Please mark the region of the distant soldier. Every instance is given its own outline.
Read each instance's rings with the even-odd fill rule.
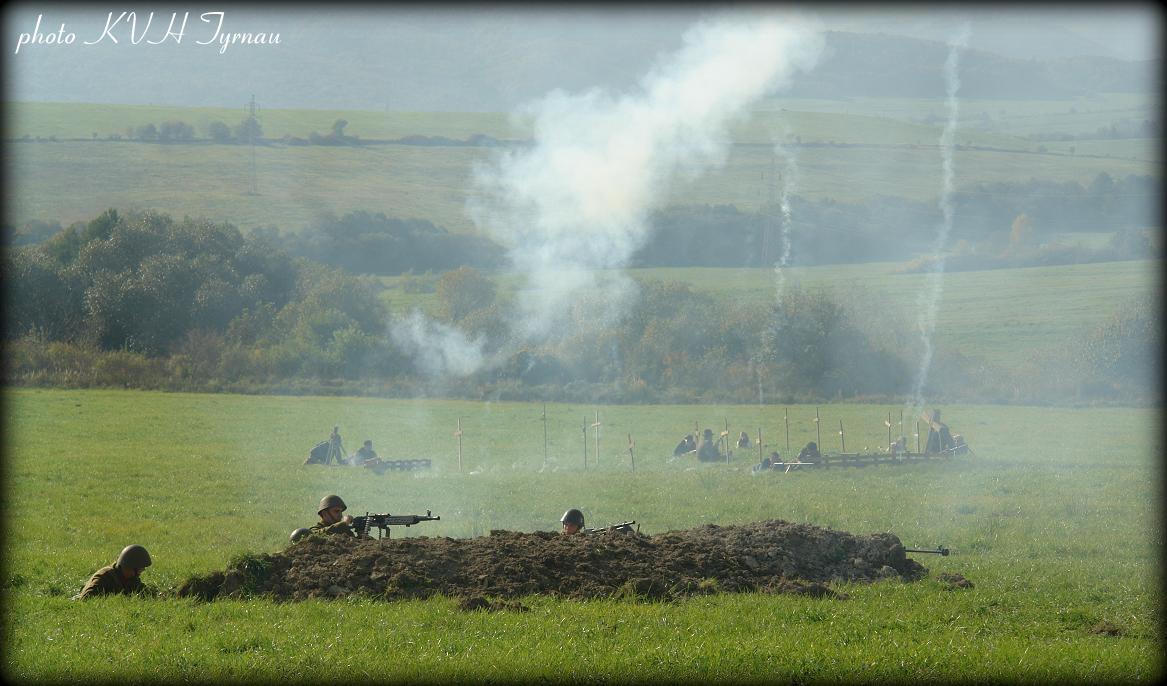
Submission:
[[[742,431],[737,442],[737,447],[743,449],[747,449],[751,447],[751,440],[746,431]]]
[[[328,440],[329,444],[329,449],[328,460],[324,463],[328,464],[333,460],[339,465],[344,463],[343,458],[345,454],[342,439],[339,433],[339,426],[334,426]]]
[[[761,462],[752,468],[752,472],[756,474],[763,471],[770,471],[775,463],[781,462],[781,456],[776,450],[763,458]]]
[[[717,461],[725,458],[721,454],[713,437],[711,429],[706,428],[703,433],[702,437],[697,446],[697,457],[699,461]]]
[[[809,463],[817,461],[822,458],[817,445],[815,442],[811,441],[801,450],[797,458],[797,461],[803,463]]]
[[[362,446],[352,457],[350,461],[351,464],[359,466],[374,467],[381,462],[377,454],[373,449],[371,440],[365,440]]]
[[[567,510],[561,518],[562,528],[563,535],[571,535],[579,533],[585,525],[585,521],[583,513],[579,509],[573,508]]]
[[[335,460],[336,464],[341,465],[345,464],[342,439],[339,433],[339,426],[334,426],[328,440],[317,444],[309,453],[309,457],[305,460],[304,464],[330,464]]]
[[[954,446],[953,438],[949,430],[948,426],[940,421],[941,412],[937,409],[933,409],[930,415],[925,415],[924,419],[929,425],[929,433],[925,450],[925,454],[938,454],[945,451],[951,450]]]
[[[101,595],[114,594],[128,595],[142,592],[145,588],[140,579],[141,572],[151,565],[152,561],[148,552],[142,545],[128,545],[122,550],[113,564],[99,569],[89,580],[78,594],[73,599],[86,599]]]
[[[682,456],[694,452],[696,449],[696,443],[692,434],[687,434],[676,447],[673,453],[674,457]]]
[[[339,534],[349,536],[354,536],[358,534],[350,527],[353,520],[351,516],[343,514],[347,507],[343,500],[337,495],[328,495],[321,500],[318,511],[320,521],[311,527],[311,531],[321,531],[332,534]]]

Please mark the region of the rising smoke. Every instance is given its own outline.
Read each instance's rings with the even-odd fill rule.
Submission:
[[[940,138],[940,147],[942,158],[942,184],[939,203],[942,213],[942,218],[932,250],[932,267],[926,277],[926,285],[918,294],[918,326],[923,346],[923,352],[911,396],[913,414],[917,416],[923,407],[923,391],[933,355],[932,339],[935,329],[936,314],[943,293],[944,255],[953,220],[953,207],[951,199],[954,188],[954,171],[953,156],[959,107],[957,95],[960,85],[958,69],[960,51],[967,46],[970,32],[967,22],[949,43],[949,50],[944,69],[948,118]]]
[[[774,150],[776,155],[782,157],[784,161],[784,172],[781,176],[781,189],[779,199],[779,207],[781,219],[781,231],[780,235],[781,249],[781,254],[774,266],[776,281],[776,302],[781,307],[785,288],[785,275],[784,270],[789,261],[791,250],[791,241],[790,234],[792,217],[791,204],[791,199],[797,188],[799,177],[799,171],[796,154],[793,149],[787,149],[779,143],[775,143]]]
[[[619,270],[649,238],[648,215],[666,200],[671,182],[679,175],[702,173],[725,163],[729,147],[728,127],[758,98],[787,86],[796,71],[812,68],[822,48],[822,35],[803,18],[774,12],[731,14],[697,24],[685,34],[683,49],[661,61],[643,78],[637,92],[617,96],[597,89],[577,94],[555,91],[524,107],[517,115],[532,123],[534,146],[506,152],[474,170],[475,192],[466,209],[477,227],[507,247],[512,267],[527,279],[517,296],[518,319],[511,326],[511,347],[549,342],[569,334],[572,301],[583,291],[598,292],[608,311],[597,313],[599,320],[611,320],[634,293],[634,283],[620,273],[598,282],[595,270]],[[476,370],[472,365],[441,366],[451,360],[468,361],[465,338],[453,331],[415,324],[401,334],[412,339],[409,348],[426,351],[432,373],[463,374]],[[451,344],[459,354],[438,353]],[[490,362],[480,353],[479,365]]]

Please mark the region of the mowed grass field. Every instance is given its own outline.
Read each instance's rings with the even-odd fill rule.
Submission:
[[[1122,304],[1139,295],[1159,292],[1160,264],[1149,260],[947,273],[943,276],[933,340],[938,349],[960,352],[1006,371],[1026,364],[1037,353],[1066,344],[1105,322]],[[891,324],[908,334],[916,331],[921,310],[919,295],[930,286],[926,274],[900,273],[902,263],[869,263],[865,264],[784,268],[781,281],[774,269],[663,268],[626,270],[625,274],[638,281],[678,281],[689,285],[693,291],[708,293],[734,306],[755,307],[759,313],[776,300],[779,288],[825,289],[851,308],[856,320],[873,336],[886,335]],[[436,315],[440,304],[435,294],[404,293],[401,286],[404,277],[383,277],[385,299],[397,315],[416,308]],[[522,275],[508,272],[489,275],[497,284],[500,297],[511,298],[527,284]],[[1086,235],[1074,240],[1097,241],[1096,236]],[[597,275],[601,283],[611,275]]]
[[[471,175],[474,164],[490,164],[498,150],[488,148],[388,145],[353,147],[257,145],[255,159],[257,195],[250,194],[252,157],[249,145],[166,144],[100,140],[127,127],[178,119],[191,123],[201,137],[208,122],[223,119],[235,124],[242,115],[223,110],[63,104],[8,103],[8,137],[30,135],[34,140],[4,146],[9,221],[18,224],[33,219],[69,222],[89,219],[109,207],[139,207],[233,223],[245,229],[263,225],[301,231],[321,212],[375,211],[398,217],[428,219],[455,232],[475,230],[464,210],[472,192]],[[781,142],[799,167],[793,192],[808,197],[853,202],[881,194],[929,201],[939,196],[940,127],[907,122],[887,116],[789,109],[757,112],[732,127],[733,146],[722,168],[681,169],[665,203],[732,204],[747,212],[774,201],[774,169],[783,170],[786,161],[773,155],[773,143]],[[1047,144],[1047,153],[1036,152],[1039,144],[1006,134],[960,129],[957,144],[980,147],[955,151],[956,184],[1037,179],[1086,183],[1103,171],[1120,178],[1129,174],[1159,174],[1155,141],[1082,142],[1076,155],[1068,155],[1068,146]],[[366,139],[392,139],[412,134],[463,139],[478,132],[504,139],[526,139],[530,129],[499,114],[336,112],[289,110],[263,113],[264,137],[275,140],[285,134],[306,137],[310,131],[328,132],[336,118],[348,120],[347,133]],[[35,137],[88,138],[96,132],[98,140],[36,142]]]
[[[976,454],[941,464],[750,475],[754,455],[736,455],[729,465],[667,461],[678,438],[694,426],[762,432],[767,448],[786,452],[786,416],[792,448],[816,438],[812,406],[547,406],[547,459],[540,404],[9,389],[4,392],[4,668],[7,677],[26,682],[103,680],[196,681],[546,680],[731,682],[964,680],[1153,682],[1164,672],[1161,599],[1162,523],[1158,409],[1067,409],[947,405],[944,417],[972,446]],[[144,543],[155,557],[145,579],[165,591],[189,576],[223,569],[234,555],[281,550],[291,529],[311,523],[320,496],[340,492],[352,511],[433,512],[443,518],[400,535],[474,537],[493,529],[554,530],[565,508],[580,506],[595,525],[636,518],[645,533],[778,518],[864,534],[890,531],[912,546],[948,545],[953,555],[917,557],[931,572],[925,581],[841,585],[846,601],[763,595],[717,595],[675,603],[523,599],[531,613],[464,613],[449,599],[387,604],[368,600],[276,604],[260,599],[199,604],[170,598],[68,601],[90,575],[130,542]],[[357,469],[300,465],[309,447],[324,437],[338,423],[350,451],[368,437],[385,457],[429,457],[435,465],[429,472],[372,475]],[[845,422],[848,448],[884,445],[888,412],[897,423],[900,406],[822,405],[823,448],[839,449],[826,428]],[[598,411],[603,424],[597,460],[590,432],[586,472],[582,426]],[[975,583],[972,589],[950,590],[936,578],[942,572],[960,573]],[[454,430],[463,427],[461,471]],[[636,471],[626,450],[632,434]]]

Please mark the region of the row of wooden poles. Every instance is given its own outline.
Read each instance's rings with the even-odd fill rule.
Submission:
[[[599,410],[596,410],[594,422],[589,423],[586,416],[582,423],[583,453],[583,465],[585,472],[588,468],[588,429],[594,429],[594,459],[596,467],[599,467],[601,421]],[[730,460],[730,439],[728,419],[726,417],[723,431],[718,442],[723,443],[727,465]],[[454,435],[457,439],[459,473],[463,472],[462,435],[461,419],[459,417]],[[548,458],[548,445],[546,404],[544,403],[540,420],[543,424],[544,444],[544,456],[543,463],[545,468]],[[764,458],[764,447],[762,430],[759,426],[756,440],[759,456],[759,464]],[[816,444],[821,448],[821,424],[818,406],[814,420],[816,431]],[[630,457],[632,471],[635,472],[634,440],[629,432],[627,448]],[[786,452],[790,453],[789,419],[788,408],[784,408],[784,421],[786,433]],[[839,419],[839,432],[841,453],[846,454],[843,420]],[[891,411],[885,423],[888,430],[888,449],[893,445]],[[920,437],[919,420],[915,425],[915,434],[917,445],[917,453],[920,452]],[[694,420],[694,437],[700,434],[699,423]],[[899,424],[902,436],[903,415],[901,410]]]

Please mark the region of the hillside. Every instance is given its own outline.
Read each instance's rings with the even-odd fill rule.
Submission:
[[[109,207],[141,207],[232,222],[245,229],[264,225],[299,231],[321,211],[339,214],[358,209],[429,220],[454,232],[473,229],[464,212],[472,164],[489,160],[497,150],[489,147],[379,144],[366,146],[291,146],[280,142],[283,136],[307,137],[312,131],[327,132],[339,117],[348,121],[347,132],[363,141],[398,139],[407,136],[440,136],[462,141],[479,133],[502,139],[521,139],[530,134],[498,114],[450,113],[388,113],[353,111],[267,110],[260,115],[265,139],[255,153],[257,195],[249,195],[251,158],[249,146],[209,143],[204,128],[214,120],[237,123],[243,115],[225,109],[18,103],[9,107],[9,136],[29,139],[4,146],[4,163],[8,181],[8,221],[17,224],[34,219],[67,223],[92,217]],[[797,110],[797,105],[816,106],[816,101],[789,100],[790,110],[759,111],[733,129],[735,144],[723,169],[675,183],[666,203],[734,204],[744,211],[755,210],[779,191],[771,175],[779,163],[770,144],[780,141],[798,166],[797,194],[852,202],[881,194],[928,201],[938,196],[939,125],[904,121],[907,104],[882,105],[890,116]],[[1103,170],[1115,177],[1159,173],[1152,141],[1098,141],[1070,155],[1069,144],[1040,143],[996,132],[960,128],[955,159],[958,186],[1035,178],[1086,184]],[[170,144],[108,139],[125,128],[178,119],[194,126],[198,141]],[[1086,108],[1063,117],[1066,126],[1078,121],[1093,123],[1109,115]]]

